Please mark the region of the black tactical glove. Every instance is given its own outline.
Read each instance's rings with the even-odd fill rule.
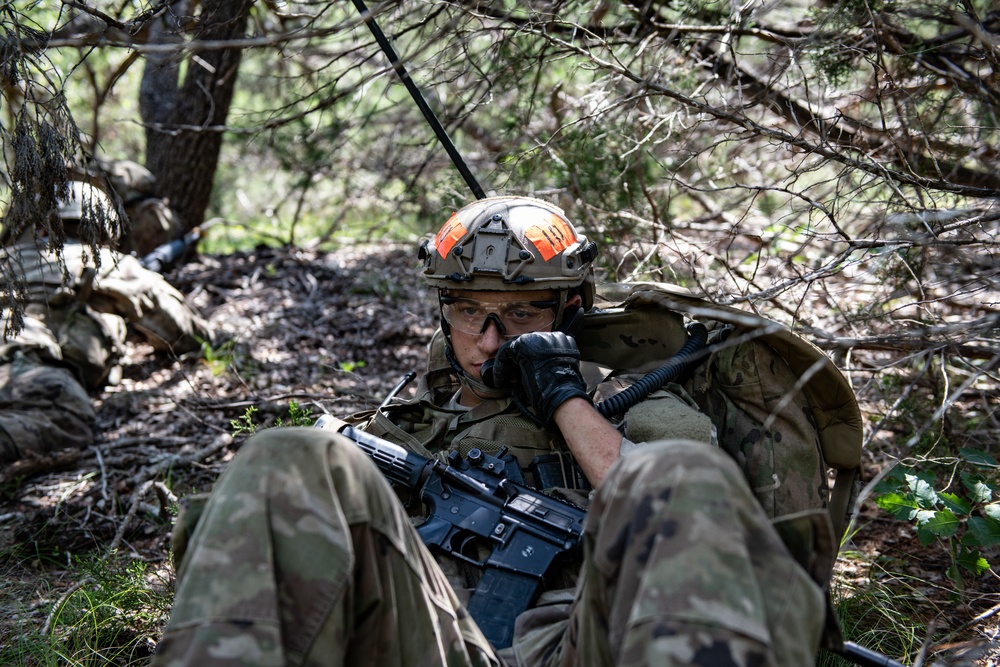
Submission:
[[[482,375],[484,383],[495,388],[512,386],[514,401],[523,413],[545,424],[550,424],[554,413],[558,407],[571,398],[578,397],[591,401],[579,367],[580,354],[574,339],[561,332],[535,332],[521,335],[507,342],[499,349],[495,358],[483,364]]]

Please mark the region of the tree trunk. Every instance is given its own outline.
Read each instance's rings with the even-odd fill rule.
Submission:
[[[222,143],[221,129],[225,124],[235,88],[241,50],[234,48],[196,51],[188,59],[187,70],[180,88],[176,88],[176,65],[166,62],[148,61],[144,76],[140,106],[147,129],[146,166],[156,176],[160,193],[181,216],[185,229],[191,229],[203,222],[209,201]],[[198,30],[191,44],[239,39],[245,36],[249,12],[254,0],[208,0],[203,2]]]

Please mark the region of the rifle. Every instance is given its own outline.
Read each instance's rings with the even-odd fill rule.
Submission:
[[[586,511],[578,506],[544,494],[518,482],[521,477],[516,461],[489,455],[475,448],[464,458],[456,452],[451,454],[447,463],[415,454],[398,445],[354,428],[324,414],[314,426],[339,432],[352,440],[365,452],[391,484],[409,491],[411,500],[427,505],[428,518],[416,528],[422,540],[431,550],[477,566],[484,573],[467,606],[469,612],[493,647],[500,649],[511,646],[516,617],[533,604],[553,563],[578,550]]]
[[[845,641],[841,650],[837,650],[831,651],[861,667],[904,667],[901,663],[889,657],[878,652],[861,646],[853,642]]]
[[[182,237],[159,245],[139,260],[144,268],[160,273],[172,267],[188,248],[196,244],[204,235],[205,225],[192,229]]]

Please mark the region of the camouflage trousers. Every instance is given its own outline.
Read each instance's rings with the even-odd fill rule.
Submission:
[[[795,563],[758,506],[735,464],[718,450],[703,444],[679,441],[652,444],[620,459],[593,500],[587,519],[581,581],[572,604],[534,608],[519,617],[514,647],[499,655],[491,649],[417,535],[396,496],[362,452],[340,435],[319,430],[290,428],[269,430],[249,440],[216,486],[186,549],[181,550],[176,600],[153,665],[498,665],[621,665],[804,666],[814,662],[824,615],[824,594]]]
[[[45,364],[22,352],[16,352],[11,360],[0,364],[0,463],[7,463],[19,459],[27,453],[46,454],[65,448],[82,448],[92,443],[95,414],[88,394],[69,370]]]

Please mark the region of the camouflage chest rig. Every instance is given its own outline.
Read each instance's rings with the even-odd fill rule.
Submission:
[[[439,328],[430,344],[427,371],[421,377],[412,399],[386,401],[378,410],[362,412],[348,417],[346,421],[361,425],[365,431],[401,445],[422,456],[444,460],[449,452],[456,452],[465,458],[475,449],[492,456],[504,456],[508,462],[518,464],[508,473],[520,476],[514,480],[544,490],[553,491],[584,506],[591,487],[573,460],[560,434],[520,414],[509,399],[490,399],[471,409],[450,407],[450,399],[460,388],[444,352],[444,336]]]

